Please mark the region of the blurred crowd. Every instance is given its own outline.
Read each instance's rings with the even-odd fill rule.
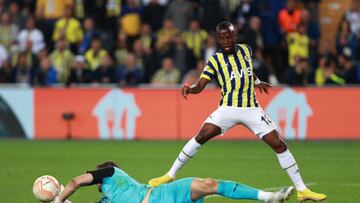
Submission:
[[[254,69],[259,78],[274,85],[283,84],[298,86],[331,84],[335,85],[356,84],[360,83],[360,68],[358,62],[360,58],[360,0],[353,0],[350,7],[343,15],[336,37],[336,47],[331,47],[330,43],[321,40],[319,24],[319,0],[145,0],[0,0],[0,83],[16,83],[34,86],[46,86],[61,85],[72,86],[85,83],[98,84],[115,84],[121,86],[135,86],[141,84],[166,85],[194,82],[198,79],[208,58],[218,50],[215,33],[215,27],[221,20],[228,20],[234,23],[238,32],[238,43],[245,43],[252,46]]]

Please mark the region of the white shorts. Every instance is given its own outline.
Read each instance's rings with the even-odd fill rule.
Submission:
[[[243,125],[249,129],[261,139],[263,136],[276,129],[276,125],[274,123],[265,113],[261,107],[251,108],[244,108],[225,106],[221,106],[216,110],[206,119],[204,123],[210,123],[215,125],[221,128],[222,134],[223,134],[228,130],[234,126],[239,124]]]

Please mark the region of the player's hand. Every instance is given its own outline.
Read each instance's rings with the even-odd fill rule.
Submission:
[[[256,85],[258,87],[260,91],[260,93],[265,92],[263,93],[269,94],[269,88],[270,88],[273,86],[269,84],[269,83],[261,81],[260,84]]]
[[[191,94],[190,93],[190,86],[188,84],[184,84],[182,88],[182,96],[186,99],[187,99],[187,95]]]
[[[65,203],[61,201],[60,202],[59,196],[56,196],[53,201],[49,202],[52,203]]]
[[[61,200],[57,197],[59,196],[55,197],[55,199],[51,202],[49,203],[73,203],[69,200],[65,200],[64,202],[60,201]]]
[[[58,194],[53,200],[54,201],[49,202],[52,203],[73,203],[71,201],[67,200],[63,201],[65,202],[60,201],[59,196],[64,189],[65,188],[64,185],[61,184],[59,193]]]
[[[71,201],[67,199],[63,202],[59,199],[59,196],[56,196],[53,201],[49,202],[52,203],[73,203]]]

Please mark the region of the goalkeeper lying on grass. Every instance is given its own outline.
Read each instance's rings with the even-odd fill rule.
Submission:
[[[159,187],[153,188],[145,184],[141,184],[124,172],[112,161],[108,161],[97,166],[97,170],[87,172],[72,179],[55,199],[53,202],[58,203],[62,203],[74,193],[78,189],[83,186],[93,185],[97,184],[100,192],[104,194],[100,202],[103,203],[201,203],[206,196],[215,194],[232,199],[236,199],[261,200],[268,203],[279,203],[283,202],[290,197],[293,192],[294,187],[285,188],[276,192],[267,192],[250,187],[236,182],[211,179],[189,178],[180,179],[170,183],[161,185]]]

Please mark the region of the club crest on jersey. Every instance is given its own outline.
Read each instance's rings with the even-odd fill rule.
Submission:
[[[246,61],[250,62],[251,59],[252,58],[246,55],[245,57],[244,57]]]
[[[232,80],[238,77],[240,78],[243,77],[244,73],[244,70],[242,69],[241,68],[240,72],[236,71],[231,71],[230,78],[230,80]],[[252,76],[252,71],[250,67],[248,67],[246,68],[247,74],[248,76]]]

